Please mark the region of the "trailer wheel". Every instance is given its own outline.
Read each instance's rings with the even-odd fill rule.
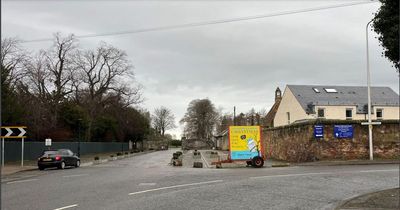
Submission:
[[[252,161],[252,166],[256,168],[260,168],[263,167],[264,163],[264,160],[259,156],[257,156],[253,158]]]

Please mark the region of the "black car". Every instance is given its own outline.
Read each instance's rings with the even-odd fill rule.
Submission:
[[[45,168],[54,167],[58,167],[59,169],[63,169],[67,166],[71,166],[78,167],[80,166],[80,158],[70,150],[68,149],[60,149],[58,150],[51,150],[45,151],[43,155],[39,158],[38,159],[38,166],[39,170],[44,170]]]

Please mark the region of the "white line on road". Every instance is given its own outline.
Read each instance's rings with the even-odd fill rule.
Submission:
[[[79,206],[77,205],[79,204],[75,204],[67,206],[66,206],[59,208],[53,209],[56,210],[61,210],[71,208]]]
[[[400,170],[400,169],[389,169],[385,170],[369,170],[359,171],[362,173],[377,172],[386,172],[395,171],[399,172]]]
[[[22,183],[25,182],[36,181],[39,179],[25,179],[27,180],[22,180],[7,182],[6,184]]]
[[[77,174],[73,175],[67,175],[63,176],[63,178],[76,177],[84,176],[88,176],[90,174]]]
[[[203,162],[205,162],[206,167],[209,168],[210,168],[210,167],[206,159],[205,160],[205,156],[204,158],[202,154],[200,151],[201,160],[202,158]]]
[[[266,178],[283,177],[288,177],[299,176],[316,175],[324,175],[333,174],[331,173],[325,173],[321,172],[319,173],[308,173],[296,174],[292,174],[276,175],[272,175],[262,176],[252,177],[248,177],[251,179]]]
[[[219,182],[223,182],[223,180],[212,180],[214,181],[209,181],[203,182],[193,183],[177,185],[165,187],[158,188],[152,189],[141,191],[130,193],[129,194],[129,195],[133,195],[145,193],[150,192],[162,190],[167,189],[177,188],[181,187],[192,186],[206,184],[216,183]]]

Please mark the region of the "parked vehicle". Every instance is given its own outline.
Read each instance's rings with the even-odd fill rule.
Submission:
[[[68,149],[61,149],[57,150],[51,150],[45,151],[43,155],[39,158],[38,159],[38,166],[39,170],[43,170],[46,168],[54,167],[58,167],[59,169],[63,169],[67,166],[79,167],[80,165],[80,158],[70,150]]]

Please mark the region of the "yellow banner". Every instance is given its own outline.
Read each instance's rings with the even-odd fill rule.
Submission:
[[[231,155],[231,159],[250,159],[256,156],[262,156],[261,140],[261,131],[260,126],[230,126],[229,129],[230,151]]]

